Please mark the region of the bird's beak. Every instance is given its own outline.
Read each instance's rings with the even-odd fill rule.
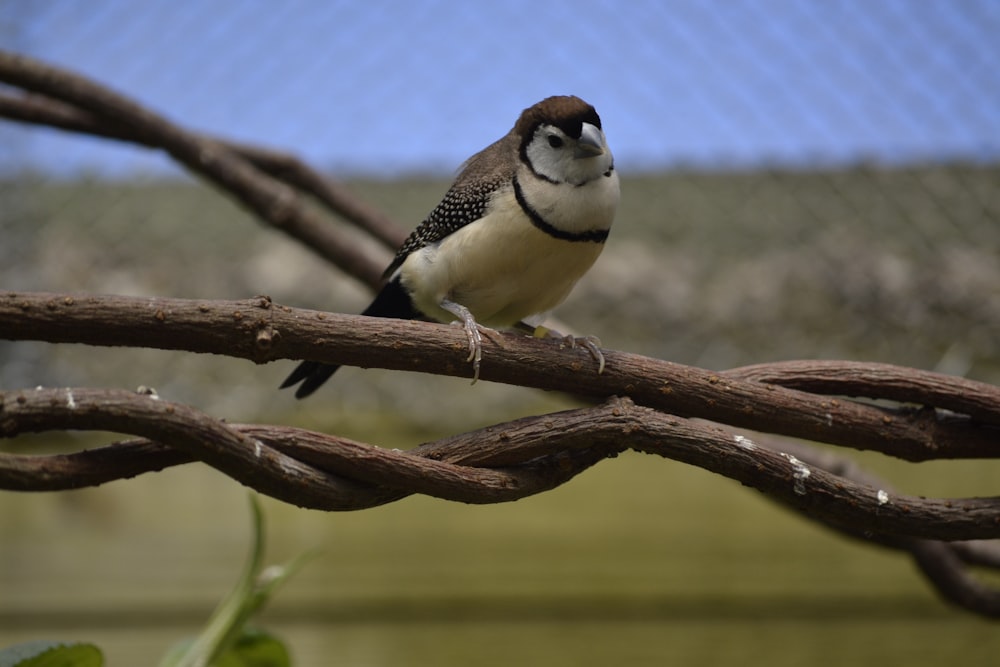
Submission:
[[[605,153],[603,132],[594,125],[589,123],[583,123],[580,137],[577,143],[577,147],[574,153],[574,157],[578,159],[598,156]]]

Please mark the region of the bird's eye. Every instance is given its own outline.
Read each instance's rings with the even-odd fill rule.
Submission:
[[[556,135],[549,135],[547,139],[550,147],[555,148],[559,148],[563,146],[564,142],[562,138]]]

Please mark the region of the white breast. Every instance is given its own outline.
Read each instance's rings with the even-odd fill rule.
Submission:
[[[620,185],[617,171],[613,170],[581,185],[566,183],[554,183],[531,176],[525,168],[519,172],[519,180],[526,199],[537,212],[550,224],[563,231],[574,233],[610,229],[620,197]]]
[[[501,328],[511,326],[528,317],[549,311],[565,299],[576,282],[593,264],[603,248],[602,242],[556,240],[534,226],[516,203],[512,189],[496,193],[485,217],[462,228],[435,245],[413,252],[400,266],[400,277],[418,309],[434,319],[445,322],[455,318],[437,305],[446,298],[466,306],[480,324]],[[617,173],[584,186],[546,184],[541,188],[534,182],[524,188],[526,198],[549,223],[569,232],[610,228],[618,198]]]

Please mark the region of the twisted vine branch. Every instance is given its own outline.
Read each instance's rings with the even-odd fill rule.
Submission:
[[[628,449],[683,461],[735,479],[828,524],[884,535],[949,540],[1000,538],[1000,498],[933,499],[899,496],[854,482],[804,462],[786,452],[773,451],[731,431],[638,406],[628,399],[612,399],[600,407],[567,411],[497,425],[407,453],[388,450],[294,428],[227,425],[190,407],[134,392],[71,388],[0,392],[0,436],[44,430],[100,430],[144,436],[204,462],[263,493],[297,505],[326,510],[353,510],[376,506],[415,492],[465,503],[507,502],[555,487],[602,459]],[[0,455],[0,485],[18,490],[74,488],[82,483],[70,454],[68,471],[53,466],[50,457],[43,471],[35,457]],[[344,491],[332,474],[350,479],[349,492]]]
[[[602,460],[629,449],[682,461],[731,477],[846,534],[908,552],[944,596],[980,613],[1000,616],[1000,595],[965,572],[965,563],[998,565],[1000,553],[995,544],[956,545],[932,541],[1000,536],[1000,499],[930,499],[891,494],[879,480],[850,469],[850,462],[788,442],[779,452],[719,426],[667,415],[616,397],[601,405],[508,422],[400,452],[292,427],[226,424],[192,408],[144,394],[114,390],[67,388],[0,392],[0,435],[59,429],[102,430],[146,436],[82,452],[44,457],[0,454],[0,487],[16,490],[49,491],[91,486],[199,459],[258,491],[298,505],[323,510],[355,510],[386,504],[416,492],[459,502],[490,503],[511,501],[554,488]]]

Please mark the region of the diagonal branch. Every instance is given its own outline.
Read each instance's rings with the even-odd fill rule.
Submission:
[[[355,278],[372,287],[379,284],[385,260],[362,251],[352,239],[333,226],[313,209],[290,187],[268,176],[225,144],[192,133],[125,97],[81,76],[17,54],[0,51],[0,81],[54,99],[88,114],[102,124],[123,127],[126,135],[141,137],[143,145],[160,147],[186,167],[221,187],[265,221],[301,242]]]
[[[353,195],[344,186],[333,179],[321,175],[294,155],[248,145],[220,140],[204,135],[192,135],[204,142],[214,142],[246,160],[261,171],[314,197],[331,211],[369,234],[391,250],[399,248],[407,233],[380,211]],[[106,119],[72,105],[35,94],[16,96],[0,92],[0,117],[25,123],[43,125],[68,131],[127,142],[155,149],[164,148],[159,137],[121,123]],[[290,234],[297,231],[289,227]]]

